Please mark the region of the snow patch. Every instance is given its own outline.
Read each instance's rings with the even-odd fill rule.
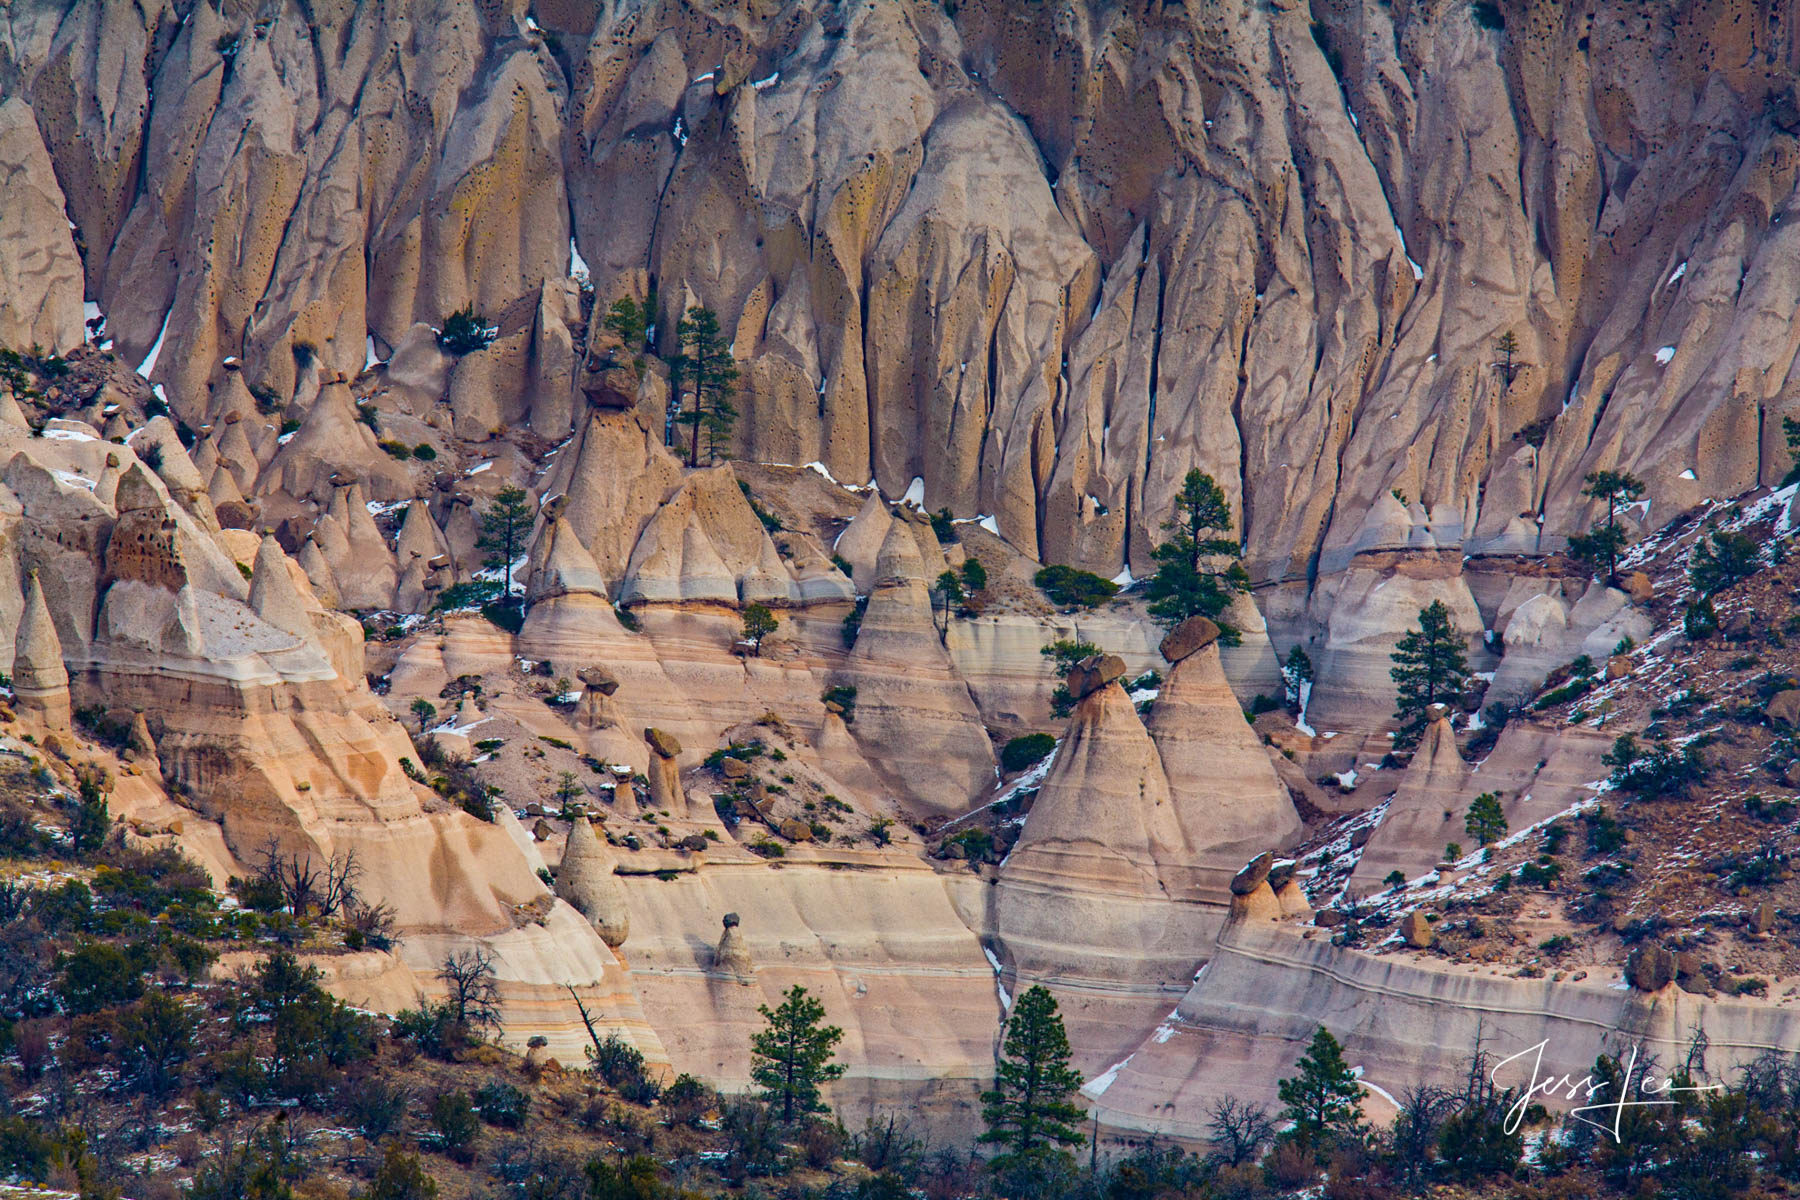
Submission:
[[[1313,685],[1312,680],[1302,680],[1298,691],[1299,713],[1296,719],[1296,728],[1301,732],[1310,737],[1317,737],[1316,730],[1306,722],[1306,711]]]
[[[1666,282],[1665,286],[1673,285],[1684,277],[1687,271],[1688,263],[1684,260],[1679,264]]]
[[[1135,579],[1128,564],[1110,581],[1122,588],[1127,588],[1135,584]]]
[[[584,287],[589,285],[591,281],[590,271],[588,265],[579,252],[575,239],[571,237],[569,246],[570,252],[570,260],[569,275]]]
[[[493,464],[493,460],[489,460],[478,464],[467,471],[466,474],[471,476],[482,473],[492,468]]]
[[[925,486],[923,478],[915,475],[899,503],[908,504],[923,508],[925,494]]]
[[[1115,1081],[1119,1074],[1128,1064],[1136,1052],[1110,1067],[1104,1072],[1083,1086],[1080,1090],[1081,1094],[1097,1101]]]
[[[1655,359],[1658,364],[1663,365],[1667,365],[1672,359],[1675,353],[1676,347],[1672,345],[1660,347],[1655,354]]]
[[[369,334],[366,338],[365,358],[364,371],[369,370],[379,364],[380,360],[376,350],[373,335]]]
[[[774,86],[780,80],[780,72],[777,71],[764,79],[751,82],[753,89],[760,92]]]
[[[136,369],[136,373],[143,378],[148,379],[156,364],[163,347],[172,313],[172,307],[166,314],[157,338],[154,344],[145,358]]]
[[[1678,478],[1686,480],[1692,481],[1697,479],[1696,473],[1691,468],[1683,471]]]
[[[1000,532],[995,517],[991,515],[984,515],[977,520],[977,524],[984,529],[996,536],[1000,536]]]

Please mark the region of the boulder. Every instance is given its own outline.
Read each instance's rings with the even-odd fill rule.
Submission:
[[[1432,945],[1435,934],[1430,922],[1422,911],[1414,910],[1403,919],[1400,926],[1400,931],[1408,946],[1415,949],[1425,949]]]
[[[1233,895],[1242,896],[1248,895],[1269,878],[1273,861],[1273,852],[1263,852],[1244,866],[1231,881],[1230,888]]]
[[[1633,603],[1640,606],[1649,602],[1654,596],[1654,586],[1647,574],[1641,571],[1632,571],[1623,576],[1621,580],[1621,586]]]
[[[1741,641],[1751,636],[1754,631],[1754,619],[1751,613],[1743,610],[1730,615],[1721,622],[1720,631],[1723,636],[1734,641]]]
[[[1632,672],[1632,664],[1630,659],[1622,654],[1609,657],[1606,668],[1606,679],[1613,680],[1628,677]]]
[[[580,668],[576,676],[587,689],[599,692],[602,696],[611,696],[618,690],[619,682],[606,668],[597,666]]]
[[[665,759],[676,759],[682,752],[681,744],[675,736],[663,730],[652,727],[644,730],[644,739],[656,754]]]
[[[1159,649],[1164,659],[1173,664],[1216,642],[1221,632],[1217,624],[1203,616],[1195,616],[1183,620],[1162,639]]]
[[[1327,908],[1318,911],[1314,917],[1314,925],[1323,928],[1332,928],[1345,924],[1346,916],[1342,910]]]
[[[1765,711],[1770,722],[1791,728],[1800,726],[1800,689],[1788,689],[1777,693],[1768,701]]]
[[[1626,978],[1632,987],[1645,992],[1656,992],[1675,980],[1677,973],[1676,956],[1665,947],[1646,943],[1640,945],[1633,950],[1627,960],[1625,971]]]
[[[1073,668],[1067,678],[1067,685],[1072,697],[1078,700],[1123,677],[1126,672],[1126,665],[1121,657],[1110,654],[1097,654],[1084,659]]]
[[[720,770],[723,777],[729,780],[740,780],[748,778],[753,773],[749,764],[738,758],[728,756],[721,761]]]
[[[1774,929],[1777,918],[1776,908],[1771,902],[1764,900],[1751,912],[1748,926],[1751,933],[1755,935],[1767,934]]]
[[[813,840],[813,834],[810,825],[796,817],[789,817],[781,820],[776,828],[781,836],[793,842],[809,842]]]

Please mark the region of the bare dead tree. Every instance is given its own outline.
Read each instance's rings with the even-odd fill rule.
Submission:
[[[592,1043],[594,1056],[600,1054],[602,1050],[602,1041],[598,1034],[592,1018],[585,1005],[572,985],[565,985],[571,996],[577,1008]]]
[[[320,866],[311,853],[283,854],[277,840],[271,836],[259,852],[258,876],[279,890],[284,902],[297,918],[316,910],[320,917],[328,919],[348,910],[358,901],[358,884],[362,875],[362,868],[353,850],[334,854]]]
[[[270,837],[262,848],[259,876],[279,889],[286,905],[296,917],[303,917],[312,906],[318,890],[320,874],[309,856],[283,854],[277,839]]]
[[[481,949],[459,951],[445,958],[438,974],[448,991],[447,1001],[456,1021],[474,1030],[498,1029],[501,1024],[498,986],[491,953]]]
[[[400,940],[396,931],[397,917],[393,906],[385,903],[370,904],[357,897],[351,899],[344,908],[344,918],[347,928],[360,935],[367,944],[378,950],[389,949]]]
[[[1209,1156],[1215,1164],[1234,1167],[1257,1161],[1264,1147],[1273,1140],[1276,1129],[1266,1107],[1228,1096],[1212,1105],[1209,1123],[1214,1148]]]
[[[335,853],[325,866],[320,899],[320,913],[328,919],[341,911],[346,912],[359,900],[358,885],[363,872],[353,848],[340,854]]]

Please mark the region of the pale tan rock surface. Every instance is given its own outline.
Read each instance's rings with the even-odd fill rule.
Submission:
[[[16,634],[11,676],[14,693],[21,710],[51,730],[68,730],[71,719],[69,677],[64,662],[60,640],[46,604],[37,571],[31,571],[28,577],[23,610]]]
[[[1469,766],[1461,757],[1448,719],[1439,719],[1428,727],[1380,822],[1366,844],[1347,888],[1352,898],[1361,898],[1383,889],[1386,877],[1396,869],[1409,881],[1424,875],[1443,859],[1446,844],[1455,842],[1467,852],[1476,849],[1464,829],[1464,812],[1477,789],[1470,786]],[[1485,773],[1480,784],[1487,787]]]
[[[614,873],[613,859],[587,819],[579,817],[572,822],[567,844],[557,869],[556,893],[586,916],[609,946],[618,947],[626,941],[630,928],[630,916],[623,889]]]
[[[0,192],[7,200],[0,212],[0,345],[25,351],[37,347],[50,354],[64,353],[83,342],[83,271],[65,214],[64,196],[39,133],[30,104],[14,96],[0,101]]]
[[[1173,664],[1145,726],[1155,744],[1192,868],[1215,872],[1233,870],[1251,855],[1287,845],[1301,832],[1301,822],[1291,799],[1225,679],[1216,644],[1209,643]]]
[[[884,539],[872,595],[843,673],[845,682],[859,689],[858,716],[850,730],[890,787],[928,812],[957,812],[994,777],[995,755],[967,686],[956,674],[935,629],[917,541],[904,523],[893,522]]]

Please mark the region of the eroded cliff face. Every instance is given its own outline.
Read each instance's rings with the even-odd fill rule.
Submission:
[[[1590,516],[1578,481],[1595,467],[1627,467],[1650,482],[1650,520],[1780,475],[1779,417],[1791,405],[1793,246],[1781,217],[1793,189],[1793,14],[1708,3],[1652,12],[1633,4],[1505,5],[1499,30],[1459,3],[1217,5],[799,4],[740,6],[418,3],[219,13],[207,5],[26,3],[9,9],[0,87],[11,96],[7,159],[34,179],[9,195],[65,197],[75,243],[48,229],[7,251],[8,333],[66,346],[75,267],[132,362],[162,344],[153,372],[180,413],[199,413],[235,354],[253,382],[293,396],[311,348],[328,371],[357,372],[371,334],[380,353],[467,303],[491,315],[569,271],[571,236],[603,301],[657,279],[663,303],[713,306],[747,365],[737,448],[750,459],[811,462],[897,495],[922,476],[926,508],[994,516],[1004,536],[1052,561],[1139,572],[1185,470],[1208,469],[1241,505],[1251,573],[1265,584],[1340,570],[1364,544],[1372,505],[1393,491],[1437,545],[1521,553],[1555,548]],[[1517,336],[1516,373],[1496,369],[1496,338]]]
[[[890,1101],[943,1081],[953,1110],[983,1072],[1009,988],[1043,979],[1060,988],[1083,1068],[1097,1073],[1140,1045],[1208,958],[1306,913],[1293,879],[1234,878],[1243,861],[1388,799],[1351,894],[1433,867],[1450,815],[1499,775],[1529,824],[1591,794],[1605,736],[1514,725],[1476,776],[1447,724],[1394,788],[1355,781],[1387,752],[1393,644],[1433,600],[1448,605],[1497,701],[1529,698],[1550,669],[1652,632],[1647,593],[1604,585],[1556,553],[1597,515],[1583,476],[1619,467],[1648,485],[1622,519],[1633,536],[1785,474],[1800,253],[1792,244],[1800,29],[1780,6],[1415,2],[688,4],[437,0],[259,7],[26,0],[0,18],[0,346],[72,355],[75,379],[0,376],[0,630],[17,631],[15,697],[26,720],[67,733],[73,707],[111,703],[146,721],[153,759],[129,787],[146,814],[188,813],[188,849],[228,873],[269,838],[319,854],[355,845],[408,928],[404,962],[341,983],[370,1004],[410,1003],[442,955],[476,937],[502,956],[511,1038],[541,1032],[567,1057],[585,1040],[562,987],[577,983],[658,1062],[741,1083],[756,1004],[804,981],[847,1029],[858,1102]],[[1143,578],[1182,476],[1199,467],[1224,486],[1256,591],[1229,618],[1244,640],[1171,665],[1135,599],[1093,613],[1055,613],[1030,583],[1039,563]],[[687,468],[665,445],[669,373],[602,330],[596,315],[655,286],[660,351],[689,304],[715,310],[741,370],[730,467]],[[512,483],[538,510],[512,564],[530,607],[521,633],[432,610],[487,565],[480,515]],[[432,735],[472,758],[529,821],[473,822],[409,779],[411,701],[445,705]],[[1123,661],[1066,723],[1049,715],[1054,676],[1038,650],[1056,637],[1093,641]],[[1185,1132],[1205,1096],[1151,1126],[1173,1069],[1148,1052],[1106,1104],[1117,1123]],[[1297,644],[1319,671],[1295,725],[1239,719]],[[973,808],[1002,838],[985,865],[922,861]],[[997,780],[997,750],[1029,729],[1061,733],[1059,756],[1025,779]],[[930,588],[973,557],[988,565],[979,613],[941,613]],[[589,855],[579,913],[541,884],[570,838]],[[465,307],[493,324],[490,346],[452,354],[436,329]],[[549,804],[566,769],[598,824],[579,833]],[[767,645],[734,645],[751,601],[782,616]],[[339,609],[371,613],[371,646]]]

